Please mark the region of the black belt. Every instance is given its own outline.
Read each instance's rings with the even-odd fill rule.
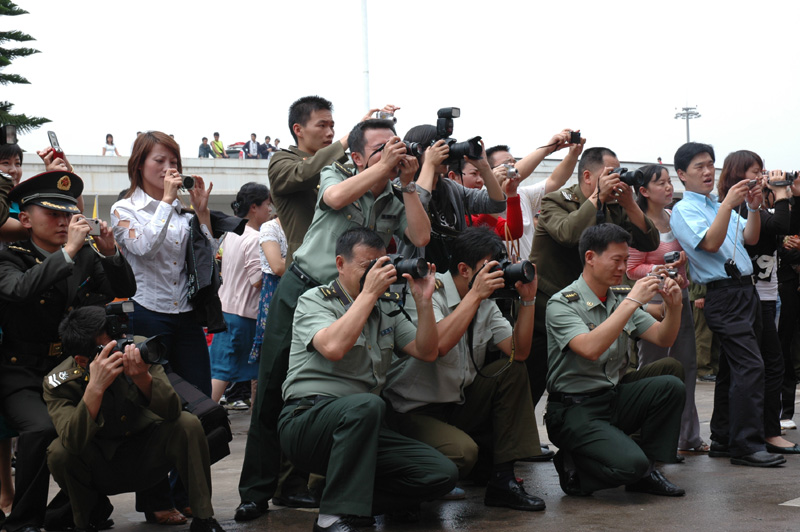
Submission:
[[[708,290],[717,289],[733,286],[753,286],[757,283],[753,274],[747,276],[743,276],[739,279],[730,278],[713,281],[706,284]]]
[[[566,405],[579,404],[585,400],[590,398],[597,397],[612,391],[612,388],[602,389],[584,393],[572,393],[552,392],[548,394],[548,402],[550,401],[562,403]]]
[[[336,398],[332,396],[322,395],[313,395],[297,399],[292,399],[285,401],[284,406],[288,406],[299,405],[301,402],[310,406],[312,406],[324,401],[334,399]]]
[[[312,277],[307,274],[293,261],[290,266],[290,271],[293,273],[305,283],[308,284],[312,287],[320,286],[321,284]]]

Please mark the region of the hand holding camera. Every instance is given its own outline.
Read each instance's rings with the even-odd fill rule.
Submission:
[[[390,104],[386,104],[382,109],[376,108],[370,109],[364,116],[360,121],[361,122],[375,118],[387,119],[392,120],[396,111],[400,109],[400,107]]]
[[[138,381],[145,380],[150,380],[149,371],[150,365],[145,362],[142,358],[139,349],[133,344],[127,344],[122,355],[123,373],[139,386]]]
[[[412,155],[405,154],[400,160],[399,165],[399,177],[401,185],[404,186],[408,185],[413,179],[419,168],[419,162],[417,158]]]
[[[168,168],[165,174],[163,183],[164,185],[164,192],[161,201],[171,204],[177,199],[178,190],[182,187],[183,180],[177,169],[173,168]]]
[[[393,135],[386,143],[382,151],[381,158],[378,164],[382,166],[387,174],[396,172],[397,167],[406,154],[406,147],[399,137]]]
[[[410,273],[403,273],[402,276],[408,283],[411,294],[417,304],[426,301],[430,301],[435,288],[436,281],[435,274],[435,264],[426,262],[428,270],[427,275],[419,277]]]
[[[505,286],[505,282],[503,278],[503,270],[498,268],[499,262],[495,260],[485,262],[485,263],[474,276],[472,280],[470,291],[474,293],[481,301],[490,298],[495,291],[501,289]]]
[[[628,297],[644,304],[647,304],[664,285],[665,281],[665,277],[659,274],[651,273],[636,281]]]
[[[613,173],[614,168],[606,167],[598,180],[599,190],[598,199],[603,203],[618,199],[622,193],[626,191],[626,185],[620,181],[620,177],[618,173]]]
[[[446,144],[444,140],[440,139],[425,151],[425,159],[423,164],[436,168],[442,164],[448,159],[450,147]]]
[[[118,351],[112,352],[118,343],[114,339],[102,348],[100,352],[91,362],[89,368],[89,382],[87,386],[87,392],[91,389],[101,396],[105,391],[124,370],[123,363],[123,353]]]
[[[682,306],[682,295],[680,287],[675,279],[667,277],[663,282],[663,287],[659,290],[666,305],[673,309],[680,309]]]
[[[93,236],[97,248],[100,253],[107,257],[114,255],[116,252],[116,242],[113,233],[113,231],[106,221],[98,219],[91,219],[87,218],[86,220],[92,228],[88,234]]]
[[[373,261],[366,272],[363,283],[362,292],[375,299],[385,293],[391,285],[397,281],[397,271],[389,256],[384,256]]]
[[[747,198],[748,205],[752,205],[751,201],[754,201],[753,193],[758,191],[758,204],[757,209],[760,204],[761,188],[750,184],[749,180],[741,180],[729,189],[727,194],[722,202],[727,208],[732,210],[737,208]]]
[[[191,175],[194,179],[194,186],[188,192],[193,206],[196,213],[200,214],[208,212],[208,202],[211,191],[213,188],[213,183],[209,184],[208,188],[205,187],[204,180],[203,178],[197,175]],[[179,175],[179,179],[183,180],[183,177]]]

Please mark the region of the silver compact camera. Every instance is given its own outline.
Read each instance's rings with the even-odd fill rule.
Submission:
[[[195,186],[195,178],[190,175],[180,174],[181,180],[182,180],[181,187],[182,188],[187,191],[192,190]]]
[[[515,179],[519,177],[519,173],[517,169],[512,165],[508,163],[504,163],[503,165],[506,169],[507,173],[507,178],[511,179]]]

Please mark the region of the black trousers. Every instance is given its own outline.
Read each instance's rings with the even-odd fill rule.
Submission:
[[[760,346],[765,372],[764,413],[764,432],[766,438],[780,436],[781,432],[780,424],[781,414],[781,392],[784,375],[784,362],[779,338],[775,322],[777,301],[761,301],[762,312]]]
[[[737,457],[765,450],[764,435],[764,389],[765,375],[764,362],[758,341],[761,325],[760,303],[755,286],[731,286],[707,290],[705,313],[709,328],[718,335],[720,342],[720,369],[715,385],[714,408],[711,421],[711,440],[730,445],[731,456]]]
[[[797,282],[785,282],[779,284],[779,294],[781,302],[781,311],[778,326],[778,331],[784,363],[784,375],[781,393],[781,403],[782,408],[781,419],[790,419],[794,416],[797,379],[794,361],[794,344],[797,342],[800,330],[800,294]]]

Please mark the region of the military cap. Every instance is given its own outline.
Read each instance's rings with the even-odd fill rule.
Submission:
[[[8,199],[19,204],[20,210],[29,205],[38,205],[48,209],[65,212],[76,213],[81,212],[77,205],[77,199],[83,192],[83,182],[80,177],[70,172],[58,171],[50,171],[35,176],[22,182],[10,191]]]

